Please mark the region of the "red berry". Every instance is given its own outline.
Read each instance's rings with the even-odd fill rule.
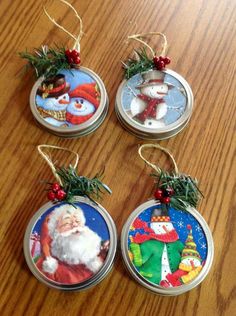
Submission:
[[[192,228],[190,224],[188,224],[187,227],[188,230],[191,230]]]
[[[171,60],[169,57],[165,57],[164,60],[163,60],[166,65],[169,64],[170,64]]]
[[[65,54],[68,58],[71,54],[73,52],[69,49],[68,48],[65,52]]]
[[[160,200],[163,196],[163,190],[161,189],[157,189],[154,194],[154,197],[158,200]]]
[[[56,197],[56,195],[53,191],[49,191],[47,194],[48,199],[52,201],[54,201]]]
[[[165,68],[165,64],[164,61],[160,60],[159,61],[156,66],[157,69],[160,70],[164,69]]]
[[[56,192],[61,189],[61,186],[57,183],[53,183],[51,189],[55,192]]]
[[[159,60],[159,57],[155,56],[153,59],[154,64],[157,64]]]
[[[169,204],[170,202],[170,197],[163,197],[161,200],[162,203],[165,204]]]
[[[67,60],[69,64],[73,64],[74,62],[73,58],[71,56],[67,56]]]
[[[166,59],[164,57],[160,56],[159,59],[160,61],[164,61]]]
[[[76,64],[80,64],[80,57],[77,57],[73,59],[73,63]]]
[[[74,49],[74,50],[71,51],[71,56],[74,58],[79,57],[79,55],[80,55],[78,51]]]
[[[64,190],[60,189],[61,190],[57,191],[56,195],[56,199],[61,200],[65,199],[66,195],[66,192]]]

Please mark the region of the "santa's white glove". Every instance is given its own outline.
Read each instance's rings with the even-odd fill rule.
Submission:
[[[43,261],[42,266],[43,271],[47,273],[54,274],[58,267],[58,261],[54,258],[50,256],[51,257],[45,257],[47,258]]]

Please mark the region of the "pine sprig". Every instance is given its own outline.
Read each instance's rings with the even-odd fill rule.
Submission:
[[[55,76],[58,72],[59,70],[66,69],[71,69],[72,65],[68,63],[68,61],[65,52],[66,52],[64,47],[49,48],[46,46],[42,46],[41,49],[36,49],[34,54],[26,52],[20,52],[19,54],[21,58],[25,59],[29,62],[26,66],[27,67],[32,66],[35,71],[36,76],[37,78],[43,76],[44,76],[46,80],[47,78]]]
[[[198,187],[198,183],[196,179],[192,179],[190,176],[183,174],[171,174],[167,172],[162,171],[161,174],[151,174],[156,180],[156,187],[165,190],[169,188],[173,189],[174,193],[170,200],[170,206],[176,209],[185,210],[190,206],[196,208],[199,201],[203,196],[201,192]]]
[[[97,174],[91,179],[83,176],[78,175],[75,169],[71,166],[70,165],[68,169],[62,168],[57,170],[57,174],[58,174],[62,181],[62,186],[65,192],[66,192],[66,196],[65,201],[73,204],[75,196],[83,196],[87,197],[94,202],[93,197],[97,198],[97,199],[101,198],[101,194],[105,191],[111,193],[110,189],[107,185],[102,182],[102,177],[103,173]]]
[[[126,79],[128,79],[135,75],[135,74],[150,70],[154,68],[154,63],[152,58],[148,57],[147,53],[145,49],[146,48],[143,48],[139,50],[135,50],[135,52],[138,58],[137,59],[133,58],[128,59],[127,62],[123,63],[123,67],[125,71],[125,75]]]

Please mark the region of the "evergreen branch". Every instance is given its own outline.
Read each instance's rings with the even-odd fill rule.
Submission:
[[[79,176],[76,171],[71,165],[68,169],[64,168],[58,168],[57,173],[61,179],[63,188],[66,193],[66,197],[65,200],[70,203],[73,203],[75,196],[86,196],[92,201],[96,203],[92,198],[93,196],[100,200],[101,194],[105,192],[112,193],[109,187],[101,181],[102,179],[102,174],[97,174],[91,179],[83,176]]]
[[[165,190],[172,188],[174,193],[170,200],[170,206],[175,207],[173,208],[185,210],[190,206],[196,208],[199,201],[203,196],[200,190],[199,191],[197,180],[193,179],[189,176],[184,174],[178,174],[170,173],[162,171],[160,175],[155,173],[151,174],[156,180],[156,187]]]
[[[154,64],[153,59],[149,58],[145,49],[146,48],[143,48],[139,50],[135,50],[136,56],[137,54],[138,59],[132,58],[128,59],[124,64],[123,62],[123,67],[125,71],[125,75],[126,79],[128,79],[135,75],[135,74],[143,72],[154,68]]]
[[[40,49],[36,49],[34,54],[28,53],[27,51],[25,52],[20,52],[19,55],[22,58],[28,61],[28,63],[25,67],[31,66],[34,70],[37,78],[38,77],[45,76],[45,79],[55,76],[59,71],[59,70],[66,69],[71,69],[72,65],[68,63],[68,61],[65,52],[65,48],[56,46],[56,48],[49,48],[46,46],[42,46]]]

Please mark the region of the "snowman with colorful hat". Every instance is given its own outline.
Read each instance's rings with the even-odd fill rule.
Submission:
[[[73,90],[69,92],[70,102],[66,110],[66,121],[74,125],[82,124],[91,118],[94,114],[99,106],[100,102],[100,95],[98,87],[95,82],[91,83],[82,84],[78,86]]]
[[[164,118],[167,113],[168,108],[164,98],[168,93],[169,89],[175,88],[174,86],[165,82],[165,73],[157,70],[153,70],[142,74],[143,80],[142,84],[136,87],[141,92],[135,96],[131,102],[130,108],[132,117],[144,126],[156,128],[163,127],[165,126]]]
[[[197,277],[197,276],[200,272],[202,268],[202,260],[200,255],[197,249],[196,243],[194,241],[192,233],[192,229],[191,225],[187,225],[187,227],[189,231],[187,238],[185,242],[185,246],[182,252],[181,259],[181,261],[179,265],[179,269],[174,272],[174,273],[166,275],[166,280],[169,282],[162,281],[164,282],[161,282],[162,285],[167,287],[172,286],[174,287],[189,283],[190,282]]]
[[[163,204],[161,209],[154,209],[152,213],[150,226],[145,222],[138,218],[133,223],[131,228],[140,230],[135,235],[130,237],[131,242],[129,247],[130,253],[133,263],[139,272],[144,278],[153,283],[159,285],[162,280],[165,280],[167,275],[175,272],[178,268],[181,258],[181,254],[184,247],[183,243],[179,239],[179,237],[170,219],[167,206]],[[142,233],[139,233],[141,229]]]
[[[68,92],[70,89],[70,85],[65,80],[65,76],[62,74],[58,74],[53,77],[45,80],[44,80],[41,85],[38,89],[36,98],[37,108],[41,116],[49,123],[55,126],[62,126],[66,124],[66,109],[70,101]]]

